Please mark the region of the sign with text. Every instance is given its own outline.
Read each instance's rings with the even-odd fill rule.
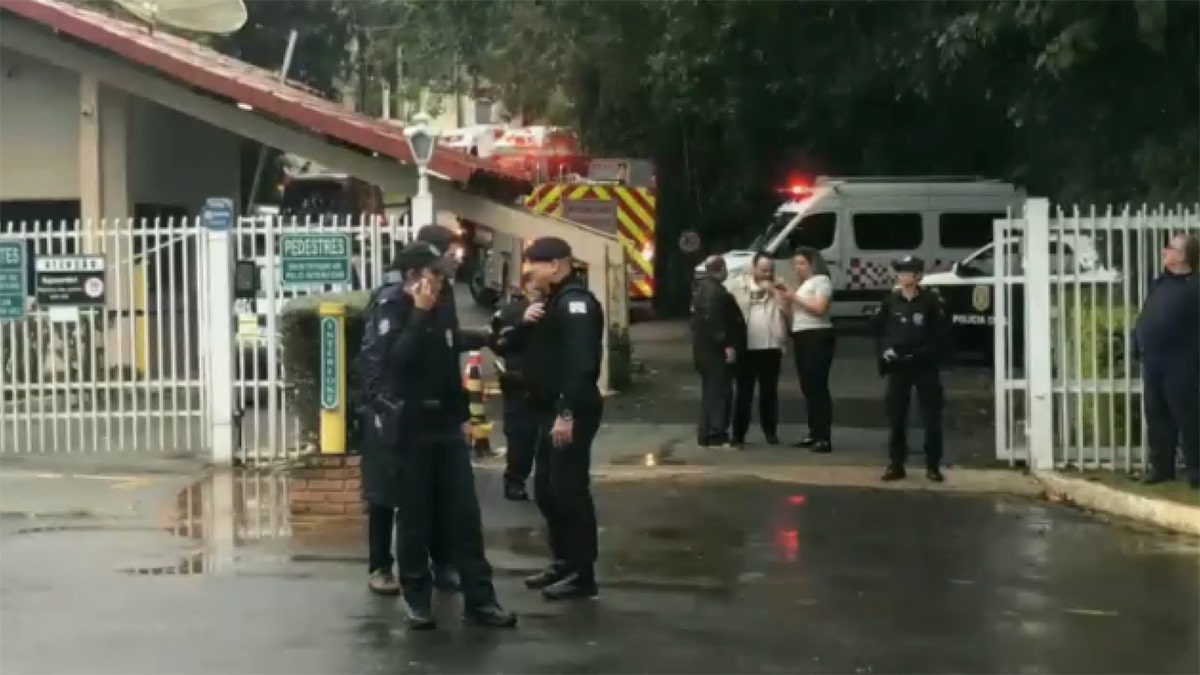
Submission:
[[[322,410],[337,410],[340,405],[340,351],[338,343],[339,333],[338,318],[327,316],[320,319],[320,402]]]
[[[314,285],[347,284],[351,282],[351,240],[349,234],[341,233],[282,234],[280,245],[282,283],[292,285]]]
[[[25,241],[18,239],[0,240],[0,322],[21,320],[25,318],[28,289],[26,276]]]
[[[209,197],[205,202],[201,214],[202,223],[205,228],[216,231],[229,231],[234,219],[234,205],[232,199],[224,197]]]
[[[38,256],[35,262],[35,278],[34,282],[36,301],[40,307],[67,306],[101,306],[105,304],[106,286],[106,266],[104,257],[97,255],[80,255],[76,256]]]
[[[567,198],[563,203],[563,218],[608,233],[616,233],[617,229],[618,206],[617,201],[585,198],[581,199]]]

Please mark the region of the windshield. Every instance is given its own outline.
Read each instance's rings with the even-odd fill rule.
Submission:
[[[763,250],[766,246],[783,232],[787,227],[801,213],[794,211],[777,211],[770,219],[770,223],[766,230],[761,233],[751,241],[746,250],[756,251]]]

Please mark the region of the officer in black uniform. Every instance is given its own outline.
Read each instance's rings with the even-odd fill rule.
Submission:
[[[380,304],[372,329],[386,348],[374,371],[383,374],[369,385],[382,412],[374,423],[379,436],[390,441],[399,463],[400,579],[411,629],[435,628],[431,605],[433,582],[429,561],[432,532],[441,531],[460,577],[466,615],[469,621],[493,627],[515,626],[515,616],[498,607],[492,583],[492,570],[484,555],[481,520],[470,459],[464,435],[468,418],[467,403],[459,376],[453,324],[435,308],[449,269],[425,242],[415,242],[400,253],[399,267],[404,273],[403,293],[396,301]]]
[[[527,309],[539,297],[528,276],[524,275],[519,290],[492,317],[489,334],[489,345],[496,357],[495,366],[498,372],[503,404],[503,423],[507,446],[504,479],[504,494],[507,500],[528,501],[526,482],[532,469],[537,438],[537,422],[530,409],[525,375],[526,345],[520,329]]]
[[[932,291],[920,289],[918,282],[925,265],[919,257],[907,256],[894,262],[893,267],[897,275],[897,286],[884,299],[872,322],[878,348],[880,373],[887,378],[886,401],[890,429],[889,444],[889,465],[882,478],[886,481],[901,480],[906,474],[904,465],[907,453],[906,430],[911,391],[915,388],[923,420],[927,479],[937,482],[944,481],[940,468],[943,448],[942,422],[943,392],[939,368],[950,361],[949,323],[940,297]]]
[[[572,250],[562,239],[548,237],[535,240],[525,252],[533,284],[543,293],[544,302],[531,304],[525,314],[528,344],[526,368],[531,408],[538,422],[538,443],[535,455],[535,500],[547,523],[553,562],[545,571],[526,579],[527,588],[540,589],[547,599],[554,600],[597,597],[594,563],[597,556],[597,524],[590,488],[590,447],[601,423],[603,404],[597,382],[600,372],[605,322],[600,304],[572,272]]]

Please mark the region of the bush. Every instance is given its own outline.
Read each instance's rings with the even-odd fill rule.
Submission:
[[[338,302],[346,305],[346,362],[343,366],[350,377],[348,391],[352,393],[355,388],[354,376],[350,365],[357,354],[362,341],[364,312],[371,294],[364,292],[333,294],[316,294],[293,299],[284,306],[279,322],[282,349],[281,358],[287,374],[288,388],[288,402],[300,420],[302,435],[313,439],[319,435],[320,350],[319,331],[319,305],[324,302]],[[356,421],[353,401],[347,400],[349,446],[354,447]]]
[[[1111,306],[1098,297],[1095,303],[1086,299],[1068,309],[1068,326],[1079,325],[1078,344],[1069,344],[1064,367],[1071,380],[1111,382],[1115,387],[1125,378],[1126,362],[1132,356],[1130,347],[1125,341],[1126,326],[1132,324],[1136,313],[1131,307]],[[1085,383],[1080,393],[1068,395],[1067,420],[1071,432],[1070,445],[1077,448],[1097,447],[1118,449],[1126,446],[1126,438],[1135,448],[1141,445],[1141,400],[1130,394],[1129,415],[1126,415],[1126,393],[1089,393]],[[1131,363],[1129,367],[1129,378],[1139,377],[1137,367]],[[1081,421],[1076,413],[1076,404],[1082,409]],[[1068,340],[1075,342],[1074,332],[1068,332]]]

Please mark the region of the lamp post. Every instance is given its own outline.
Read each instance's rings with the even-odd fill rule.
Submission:
[[[432,195],[429,188],[427,167],[434,153],[438,136],[437,130],[429,127],[429,117],[424,113],[418,113],[412,118],[412,123],[405,128],[405,135],[408,141],[411,153],[418,170],[417,194],[411,199],[411,224],[415,231],[427,225],[435,224],[435,215]]]

